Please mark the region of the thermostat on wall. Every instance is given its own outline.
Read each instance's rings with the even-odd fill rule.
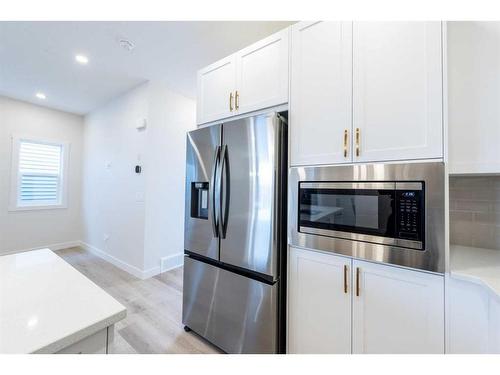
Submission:
[[[142,130],[146,129],[147,125],[147,121],[146,119],[142,119],[137,123],[136,128],[138,130]]]

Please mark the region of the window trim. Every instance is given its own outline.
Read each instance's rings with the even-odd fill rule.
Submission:
[[[13,134],[11,137],[12,141],[11,154],[11,161],[10,182],[9,211],[25,211],[42,210],[63,209],[67,209],[69,159],[70,143],[52,139],[33,136],[28,136]],[[61,163],[60,190],[60,199],[58,203],[50,204],[19,205],[18,196],[20,180],[19,167],[19,154],[21,141],[61,146],[62,150]]]

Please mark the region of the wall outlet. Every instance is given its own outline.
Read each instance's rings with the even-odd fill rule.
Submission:
[[[104,234],[103,238],[104,242],[107,242],[108,241],[110,237],[109,234]]]
[[[145,202],[144,201],[144,193],[142,192],[136,192],[135,195],[135,201],[139,203]]]

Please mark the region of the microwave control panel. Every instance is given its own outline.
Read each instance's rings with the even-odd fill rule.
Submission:
[[[396,211],[396,221],[397,235],[399,238],[417,241],[423,241],[424,232],[423,231],[424,203],[423,190],[396,190],[396,197],[397,206]]]

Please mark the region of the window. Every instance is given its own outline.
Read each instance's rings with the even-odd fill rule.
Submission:
[[[68,146],[63,143],[59,142],[46,141],[20,137],[13,137],[13,142],[11,196],[10,209],[15,210],[57,208],[62,208],[66,207],[66,173],[68,150]]]

